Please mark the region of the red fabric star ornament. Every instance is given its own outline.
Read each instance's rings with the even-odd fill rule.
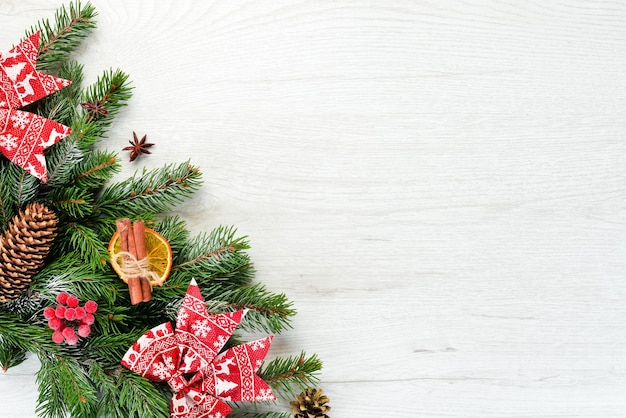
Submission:
[[[47,182],[46,161],[42,151],[71,134],[70,128],[58,123],[18,109],[49,95],[69,85],[71,81],[62,79],[37,71],[36,66],[40,33],[38,31],[6,53],[0,55],[0,152],[11,161],[42,181]]]
[[[233,347],[221,353],[219,352],[244,316],[245,310],[210,316],[196,282],[192,280],[179,312],[175,332],[169,322],[160,325],[146,332],[127,352],[121,361],[122,365],[153,381],[168,383],[174,394],[170,404],[171,417],[182,418],[224,418],[233,410],[225,401],[263,401],[276,399],[269,386],[256,373],[260,367],[269,349],[272,336]]]

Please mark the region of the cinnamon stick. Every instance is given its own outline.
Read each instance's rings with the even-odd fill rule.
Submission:
[[[133,223],[133,231],[136,248],[136,256],[138,260],[144,260],[147,256],[146,247],[145,230],[145,226],[144,221],[138,220]],[[151,300],[151,296],[152,290],[148,277],[140,277],[140,282],[142,294],[142,301],[147,302]]]
[[[136,252],[134,235],[131,231],[131,224],[130,219],[126,218],[116,220],[116,224],[119,234],[122,251],[132,254],[136,257]],[[127,280],[131,302],[134,305],[140,303],[143,299],[140,282],[137,277],[129,277]],[[130,259],[126,256],[125,256],[126,260]]]

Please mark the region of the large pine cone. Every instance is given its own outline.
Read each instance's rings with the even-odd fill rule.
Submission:
[[[327,396],[323,395],[323,390],[310,388],[296,397],[296,401],[290,403],[295,418],[330,418],[326,413],[331,409],[326,403],[330,402]]]
[[[0,302],[6,302],[16,297],[28,289],[32,278],[43,266],[56,234],[57,217],[52,211],[42,204],[38,203],[30,203],[14,217],[11,223],[0,241]]]

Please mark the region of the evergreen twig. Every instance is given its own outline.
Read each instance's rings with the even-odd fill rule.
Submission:
[[[70,3],[68,7],[63,6],[58,9],[54,17],[54,24],[50,23],[49,19],[42,19],[26,33],[27,37],[40,30],[41,34],[39,49],[39,58],[37,64],[37,69],[41,71],[50,72],[54,72],[61,64],[67,60],[69,55],[89,34],[95,27],[95,23],[93,19],[97,14],[94,7],[88,2],[83,6],[80,1],[75,1]]]
[[[269,362],[264,364],[258,373],[260,377],[268,383],[276,393],[281,394],[287,398],[293,398],[300,392],[308,388],[317,384],[319,380],[318,374],[322,367],[322,362],[315,354],[307,358],[306,353],[302,352],[299,356],[294,356],[286,358],[277,358]]]

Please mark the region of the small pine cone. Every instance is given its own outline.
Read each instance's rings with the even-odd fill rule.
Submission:
[[[329,402],[329,398],[323,394],[323,390],[310,388],[296,397],[296,401],[291,402],[292,409],[292,413],[295,413],[294,418],[330,418],[326,413],[332,408],[325,404]]]
[[[0,241],[0,302],[6,302],[15,298],[28,289],[32,278],[43,266],[57,232],[56,227],[58,220],[55,214],[43,204],[37,203],[30,203],[15,216]]]

